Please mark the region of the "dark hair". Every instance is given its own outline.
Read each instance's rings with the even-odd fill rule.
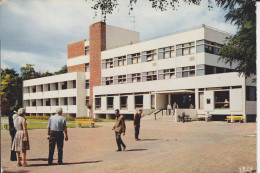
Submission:
[[[115,112],[119,113],[119,109],[116,109]]]
[[[144,111],[141,109],[139,109],[139,111]]]

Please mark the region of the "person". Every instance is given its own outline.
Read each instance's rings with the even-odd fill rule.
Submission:
[[[62,115],[63,112],[61,107],[56,109],[56,114],[50,117],[49,121],[48,122],[47,129],[48,135],[47,133],[47,138],[49,141],[49,150],[48,165],[52,165],[53,163],[53,157],[56,143],[57,143],[58,157],[58,164],[61,165],[63,164],[63,160],[62,162],[63,156],[64,137],[64,135],[65,133],[65,141],[68,141],[68,136],[66,122],[65,118]],[[63,133],[64,131],[64,134]]]
[[[207,111],[205,119],[205,121],[209,121],[211,117],[211,116],[208,111]]]
[[[14,151],[16,152],[17,160],[17,166],[23,166],[25,167],[29,165],[26,162],[26,150],[29,150],[30,148],[29,143],[29,139],[28,134],[26,121],[25,117],[24,117],[26,113],[24,108],[20,108],[17,114],[19,115],[15,118],[13,115],[14,119],[14,128],[16,129],[16,133],[14,139],[12,147],[12,151]],[[22,151],[22,158],[23,164],[21,164],[20,156],[20,152]]]
[[[171,113],[172,107],[170,103],[167,105],[168,114],[171,115]]]
[[[116,142],[117,142],[118,150],[116,151],[122,151],[121,145],[122,145],[124,150],[126,149],[126,145],[124,143],[121,138],[121,134],[123,134],[125,136],[126,125],[125,124],[125,120],[124,116],[119,114],[119,109],[116,109],[115,112],[116,119],[115,120],[115,125],[114,125],[112,130],[115,130]]]
[[[190,104],[190,109],[194,109],[194,108],[193,104]]]
[[[183,124],[185,121],[185,113],[183,109],[182,108],[181,116]]]
[[[228,100],[226,98],[224,102],[225,103],[223,107],[224,108],[228,108],[229,104],[228,105]]]
[[[11,148],[12,146],[16,132],[16,128],[15,130],[13,120],[18,116],[16,111],[12,111],[14,112],[10,113],[8,118],[9,120],[9,131],[11,138]],[[10,160],[13,161],[17,161],[16,154],[16,152],[11,150]]]
[[[173,107],[173,113],[175,116],[175,110],[178,109],[178,106],[176,102],[174,102]]]
[[[136,141],[141,140],[139,138],[140,126],[140,122],[142,117],[142,113],[143,111],[141,108],[138,113],[135,114],[134,119],[135,134],[135,139]]]

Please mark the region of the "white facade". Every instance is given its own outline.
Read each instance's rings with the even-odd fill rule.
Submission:
[[[102,86],[95,86],[93,90],[93,103],[91,103],[96,117],[107,117],[111,118],[115,109],[120,109],[122,114],[127,114],[132,115],[140,108],[144,109],[148,114],[156,110],[165,109],[168,103],[177,102],[180,108],[187,109],[187,104],[193,104],[196,115],[208,112],[213,115],[256,115],[256,102],[251,91],[255,86],[251,79],[240,76],[234,71],[235,63],[231,66],[219,60],[219,56],[215,53],[224,42],[228,34],[203,25],[202,27],[147,41],[139,42],[139,33],[122,29],[107,25],[106,30],[106,36],[107,50],[101,52],[102,80]],[[24,81],[24,89],[29,88],[31,92],[36,85],[36,93],[31,93],[24,92],[24,100],[27,104],[29,99],[31,105],[32,100],[36,100],[36,106],[31,106],[27,106],[27,113],[52,113],[57,106],[54,106],[54,98],[59,98],[59,107],[63,102],[63,98],[68,96],[69,100],[68,105],[64,106],[64,112],[78,116],[88,116],[89,111],[85,105],[86,98],[90,94],[89,90],[85,88],[85,83],[89,78],[89,72],[75,72],[61,75]],[[89,63],[90,55],[85,55],[67,60],[67,65],[72,66]],[[41,106],[41,99],[47,99],[51,97],[51,106]],[[63,81],[68,81],[68,85],[68,89],[62,91],[61,86]],[[59,90],[52,90],[53,84],[58,82]],[[78,85],[74,88],[69,87],[74,79]],[[46,85],[50,83],[51,91],[46,91]],[[73,101],[72,97],[76,97],[76,105],[70,105]],[[44,92],[40,90],[42,84]],[[91,42],[86,42],[87,47]],[[250,97],[246,95],[251,92]]]

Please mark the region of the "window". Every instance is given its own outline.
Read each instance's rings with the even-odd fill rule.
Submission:
[[[58,106],[59,104],[59,98],[56,98],[55,101],[55,105]]]
[[[135,108],[142,108],[143,106],[143,95],[137,95],[139,96],[135,96]]]
[[[36,106],[36,100],[32,100],[32,106]]]
[[[101,98],[95,98],[95,109],[100,109],[101,107]]]
[[[33,86],[32,88],[32,92],[35,93],[36,91],[36,86]]]
[[[90,71],[90,67],[89,63],[86,63],[85,66],[85,71],[88,72]]]
[[[113,58],[108,59],[102,60],[102,68],[104,69],[113,68]]]
[[[114,97],[107,97],[107,109],[111,109],[109,110],[113,109],[114,99]]]
[[[203,64],[199,64],[201,65],[197,65],[196,68],[196,75],[199,76],[205,75],[205,65]]]
[[[225,69],[220,67],[216,67],[216,71],[217,75],[219,73],[224,73],[225,71]]]
[[[66,81],[62,83],[62,90],[67,89],[67,81]],[[48,92],[49,90],[49,84],[48,86]]]
[[[162,48],[158,49],[158,59],[164,59],[171,58],[175,56],[175,53],[174,46],[172,46],[170,47]]]
[[[68,98],[66,96],[64,99],[64,105],[68,105]]]
[[[120,76],[115,76],[115,84],[122,84],[126,83],[126,75],[118,75]]]
[[[73,80],[73,88],[76,88],[76,80]]]
[[[176,56],[181,56],[188,55],[196,53],[195,50],[195,43],[193,42],[188,43],[180,44],[176,45]]]
[[[173,67],[172,69],[168,69],[160,70],[158,71],[159,75],[158,73],[158,78],[159,80],[166,79],[173,79],[175,76],[175,70]]]
[[[116,67],[120,66],[124,66],[127,65],[126,56],[121,56],[123,57],[116,57],[114,62],[114,66]]]
[[[256,87],[254,86],[246,86],[246,100],[249,101],[256,101]]]
[[[73,97],[72,100],[73,100],[72,105],[76,105],[76,97]]]
[[[85,49],[85,55],[89,55],[89,46],[86,46]]]
[[[215,109],[229,109],[230,104],[229,99],[229,91],[215,91]]]
[[[50,84],[48,84],[48,91],[50,91]]]
[[[102,85],[112,85],[113,83],[113,76],[109,77],[103,77],[102,80]]]
[[[43,89],[43,85],[40,86],[40,90],[42,93]]]
[[[50,99],[47,99],[46,102],[46,106],[50,106]]]
[[[151,95],[151,109],[155,109],[155,95]]]
[[[216,68],[213,66],[206,65],[205,72],[206,76],[208,74],[215,74],[216,72]]]
[[[128,83],[132,83],[141,82],[141,73],[137,73],[133,74],[128,74],[127,77],[127,81]]]
[[[177,78],[186,77],[190,77],[195,76],[195,66],[190,66],[186,67],[179,67],[177,68],[177,72],[176,76]]]
[[[90,85],[90,84],[89,80],[86,80],[85,89],[89,89]]]
[[[196,42],[196,46],[197,44],[196,49],[197,53],[204,52],[212,54],[216,54],[218,53],[220,49],[223,45],[213,42],[205,40],[200,40]]]
[[[128,102],[127,104],[128,98],[127,96],[121,96],[120,99],[120,109],[127,109],[128,107]]]
[[[131,54],[127,55],[127,63],[128,65],[133,64],[141,63],[141,60],[140,53],[134,53],[136,54]]]
[[[142,78],[143,80],[141,81],[150,81],[157,80],[157,71],[151,71],[149,72],[143,72],[142,74]]]
[[[58,83],[55,83],[55,89],[58,90]]]
[[[86,98],[86,105],[89,105],[90,102],[89,97],[88,95]]]
[[[156,53],[155,50],[149,50],[151,51],[146,51],[142,52],[142,62],[149,62],[154,60],[154,57]]]

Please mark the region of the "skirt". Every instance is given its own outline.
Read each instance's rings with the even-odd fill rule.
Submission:
[[[29,142],[29,136],[26,142],[25,140],[24,142],[23,137],[24,139],[24,134],[23,130],[18,130],[20,131],[17,131],[15,136],[14,139],[12,146],[12,151],[21,152],[19,151],[25,152],[30,149]]]

